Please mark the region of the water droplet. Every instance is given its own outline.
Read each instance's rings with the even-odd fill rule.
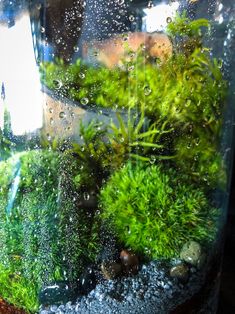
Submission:
[[[79,77],[82,79],[86,78],[85,77],[85,74],[83,73],[79,73]]]
[[[94,57],[97,57],[98,55],[98,51],[94,51],[93,53]]]
[[[149,96],[150,95],[152,91],[149,87],[150,86],[145,86],[144,88],[144,92],[145,96]]]
[[[121,5],[123,5],[125,2],[125,0],[118,0],[118,4]]]
[[[149,162],[151,163],[149,164],[154,164],[156,160],[156,156],[152,155],[150,158]]]
[[[72,119],[74,119],[75,115],[74,112],[70,112],[72,113],[70,114]]]
[[[53,80],[53,84],[54,84],[56,89],[60,89],[63,85],[61,81],[59,80]]]
[[[40,28],[41,33],[45,33],[45,29],[42,25]]]
[[[200,142],[200,138],[196,138],[195,141],[195,145],[198,146]]]
[[[129,37],[128,34],[123,34],[122,37],[123,41],[128,41]]]
[[[53,125],[54,123],[54,119],[52,118],[50,118],[50,124]]]
[[[47,138],[49,142],[51,140],[51,136],[48,132],[47,134]]]
[[[153,8],[154,4],[153,5],[153,1],[149,1],[147,6],[149,9]]]
[[[186,107],[189,107],[191,103],[191,101],[192,100],[188,99],[185,104]]]
[[[53,114],[51,113],[53,113],[53,108],[49,108],[49,113]]]
[[[143,43],[141,46],[142,51],[145,51],[146,49],[146,47]]]
[[[84,96],[81,100],[81,104],[83,105],[87,105],[89,103],[89,99],[85,97]]]
[[[136,18],[132,15],[131,16],[130,14],[129,19],[132,23],[135,19]]]
[[[133,71],[135,67],[134,65],[130,65],[128,68],[128,71]]]
[[[90,197],[89,193],[85,192],[83,194],[84,200],[88,201]]]
[[[63,119],[64,117],[65,119],[66,115],[64,111],[61,111],[59,114],[59,118]]]
[[[172,18],[171,17],[167,17],[166,21],[167,23],[171,23],[172,22]]]
[[[79,47],[75,46],[73,50],[75,51],[73,52],[78,52],[79,51]]]

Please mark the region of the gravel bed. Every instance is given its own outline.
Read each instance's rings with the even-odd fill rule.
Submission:
[[[78,298],[75,304],[69,302],[64,305],[53,305],[48,308],[41,308],[39,314],[74,314],[78,313],[83,314],[100,314],[104,313],[117,314],[154,314],[152,313],[164,314],[168,313],[178,305],[184,302],[198,292],[204,282],[205,274],[205,268],[201,271],[191,266],[189,281],[185,284],[181,283],[176,279],[169,277],[169,269],[165,264],[158,261],[153,261],[142,266],[138,274],[132,277],[124,277],[113,280],[108,280],[97,285],[95,289],[91,291],[88,295]]]

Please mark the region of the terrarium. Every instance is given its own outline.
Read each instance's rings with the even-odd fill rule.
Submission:
[[[0,313],[92,313],[149,313],[216,313],[220,268],[232,163],[233,95],[234,81],[232,52],[234,47],[234,5],[232,1],[196,0],[163,1],[121,0],[110,1],[100,0],[37,1],[3,0],[0,4],[0,82],[1,86],[0,119]]]

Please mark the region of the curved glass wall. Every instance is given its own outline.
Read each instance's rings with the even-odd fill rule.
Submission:
[[[220,265],[231,173],[233,116],[234,64],[233,56],[234,40],[234,5],[232,1],[206,0],[158,1],[126,0],[6,1],[0,1],[0,82],[1,86],[0,117],[0,313],[164,313],[216,313]]]

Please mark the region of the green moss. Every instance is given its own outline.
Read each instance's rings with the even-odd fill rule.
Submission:
[[[131,62],[124,62],[123,68],[108,69],[101,66],[96,68],[86,65],[80,59],[74,64],[67,66],[58,60],[55,64],[46,63],[41,67],[44,83],[59,93],[68,96],[73,99],[80,101],[85,97],[89,99],[89,103],[98,106],[114,108],[137,108],[141,110],[145,109],[145,114],[151,121],[150,125],[158,123],[158,128],[165,123],[174,130],[167,135],[167,141],[160,155],[175,156],[175,165],[182,168],[189,175],[193,174],[193,180],[203,184],[204,180],[198,179],[207,177],[206,181],[213,189],[217,184],[217,175],[219,167],[223,178],[225,178],[225,173],[221,165],[221,158],[218,154],[224,101],[226,93],[226,84],[223,79],[221,69],[221,62],[211,58],[209,49],[203,45],[203,34],[209,27],[209,20],[201,19],[192,21],[183,14],[174,19],[168,26],[167,31],[174,44],[174,54],[165,62],[150,62],[147,53],[142,51],[137,52]],[[121,159],[119,155],[131,153],[122,144],[118,154],[117,164]],[[199,137],[202,145],[192,145],[197,142]],[[188,143],[192,143],[190,151],[186,149]],[[143,148],[139,142],[140,153]],[[125,130],[121,129],[121,133],[125,134]],[[58,89],[58,80],[60,84]]]
[[[22,277],[20,274],[16,273],[11,269],[6,266],[0,265],[0,296],[16,307],[21,308],[28,310],[30,309],[30,312],[35,313],[38,309],[39,306],[38,301],[38,297],[34,286],[32,282]]]
[[[80,195],[80,186],[74,184],[73,179],[80,171],[77,161],[70,155],[47,150],[37,150],[23,153],[0,163],[0,182],[1,186],[0,195],[1,200],[0,209],[0,241],[1,245],[0,266],[5,272],[0,277],[1,282],[0,295],[10,302],[31,311],[35,311],[38,305],[37,297],[40,289],[44,286],[59,280],[64,280],[74,286],[86,263],[94,261],[98,247],[95,227],[92,226],[93,214],[78,206]],[[16,173],[16,167],[20,166],[20,181],[14,202],[9,208],[9,198],[12,193],[11,189]],[[84,250],[88,245],[92,249],[88,251]],[[18,287],[22,292],[13,291]],[[10,279],[15,277],[17,273],[17,280]]]
[[[100,204],[103,211],[102,216],[105,219],[110,221],[112,226],[116,232],[119,239],[123,242],[125,246],[153,258],[169,258],[177,256],[182,245],[189,240],[196,240],[205,244],[210,242],[215,236],[215,226],[216,210],[212,208],[203,191],[188,184],[185,177],[180,176],[172,169],[166,170],[159,166],[144,167],[140,165],[134,166],[129,163],[118,172],[114,173],[101,191]]]

